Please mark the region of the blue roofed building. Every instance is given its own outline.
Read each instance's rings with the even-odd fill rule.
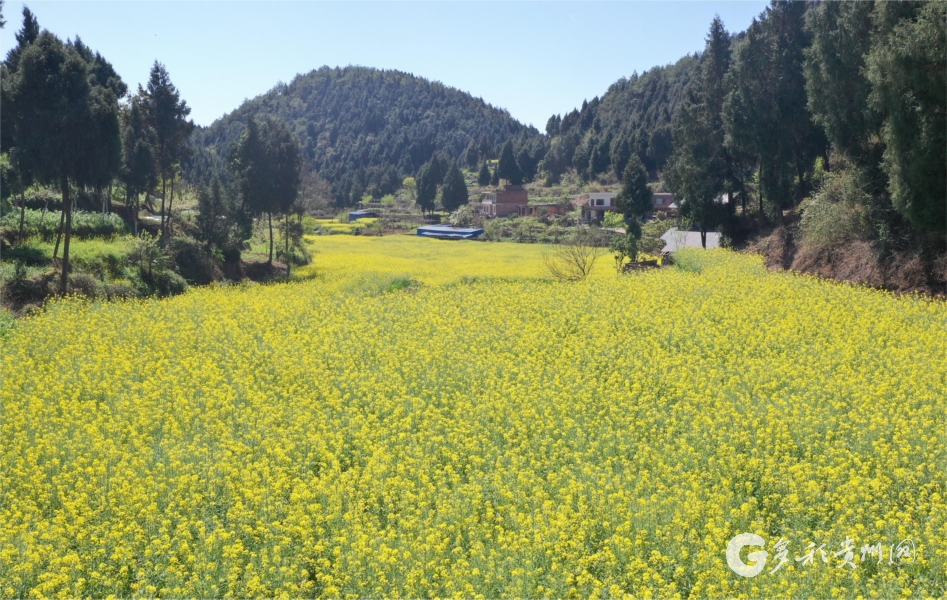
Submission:
[[[353,211],[348,213],[348,218],[350,222],[356,221],[361,218],[368,218],[377,216],[374,212],[366,210],[359,210],[357,211]]]
[[[485,232],[482,228],[473,228],[455,227],[448,225],[428,225],[417,228],[417,235],[421,237],[426,237],[440,239],[476,239]]]

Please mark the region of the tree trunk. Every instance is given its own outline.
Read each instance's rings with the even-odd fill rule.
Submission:
[[[127,201],[128,207],[132,212],[132,217],[134,229],[134,233],[135,237],[138,237],[138,219],[140,208],[140,196],[137,192],[135,195],[135,203],[133,208]]]
[[[704,249],[706,249],[706,237],[707,231],[706,224],[702,223],[701,227],[700,232],[702,247]]]
[[[58,229],[57,234],[56,242],[54,248],[53,260],[55,260],[58,254],[58,251],[62,236],[64,224],[66,208],[65,202],[62,207],[60,224]]]
[[[45,216],[46,213],[48,209],[48,196],[44,204],[44,208],[42,209],[41,216],[41,220],[39,226],[39,230],[41,231]]]
[[[170,234],[170,226],[172,207],[173,203],[174,187],[174,174],[172,173],[170,185],[170,196],[168,206],[168,212],[167,223],[165,227],[165,234],[168,235]]]
[[[291,261],[289,253],[289,214],[284,215],[285,235],[285,259],[287,267],[287,278],[289,278],[291,271]]]
[[[162,173],[162,188],[161,209],[161,213],[160,218],[161,226],[160,228],[162,237],[164,237],[165,227],[165,209],[166,187],[166,181]]]
[[[110,181],[108,188],[108,192],[106,200],[107,202],[107,212],[110,213],[112,212],[112,184]]]
[[[63,247],[63,262],[60,285],[60,293],[65,294],[68,287],[69,261],[69,255],[71,236],[72,212],[72,204],[68,201],[69,197],[68,179],[64,173],[61,177],[61,185],[63,197],[65,224],[65,235]]]
[[[24,225],[25,215],[25,196],[23,192],[21,192],[20,201],[20,208],[21,212],[17,240],[18,245],[22,242]]]
[[[270,243],[269,257],[268,264],[272,264],[273,260],[273,238],[272,217],[272,213],[268,212],[269,231]]]
[[[758,188],[759,206],[759,211],[761,216],[765,217],[763,206],[763,193],[762,191],[764,186],[763,183],[763,165],[761,159],[759,167],[759,184]]]

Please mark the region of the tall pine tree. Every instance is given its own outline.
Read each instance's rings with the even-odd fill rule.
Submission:
[[[687,87],[684,98],[673,122],[673,135],[675,150],[666,174],[669,186],[682,200],[682,213],[694,219],[700,229],[702,246],[706,247],[706,233],[717,226],[721,214],[714,201],[727,185],[731,161],[726,147],[722,119],[722,111],[725,95],[724,79],[730,66],[730,40],[721,20],[717,17],[712,22],[696,78]]]
[[[485,187],[489,185],[491,180],[491,174],[486,162],[485,160],[482,164],[478,174],[478,186]]]
[[[452,163],[446,175],[442,191],[442,203],[445,210],[449,212],[453,212],[462,206],[467,204],[469,200],[468,190],[462,173],[456,163]]]
[[[783,209],[793,206],[809,191],[811,171],[816,157],[825,155],[827,143],[823,130],[813,122],[807,108],[806,84],[803,69],[805,48],[809,45],[809,36],[804,27],[806,3],[783,0],[773,0],[771,4],[747,30],[745,39],[738,49],[726,83],[729,91],[724,107],[724,124],[730,153],[741,156],[756,156],[759,169],[761,212],[765,202],[771,213],[781,220]]]
[[[507,141],[502,148],[497,169],[497,174],[500,179],[505,179],[512,185],[521,185],[523,181],[523,176],[514,156],[513,146],[511,141]]]
[[[189,154],[187,140],[194,128],[193,122],[186,119],[191,111],[172,82],[165,66],[156,61],[151,70],[147,87],[143,93],[147,100],[148,115],[156,135],[156,150],[159,175],[162,191],[161,214],[163,236],[168,236],[168,225],[173,203],[174,180],[178,163]],[[167,189],[170,181],[171,195],[166,208]]]
[[[97,146],[104,143],[113,148],[119,132],[117,97],[108,87],[93,85],[94,79],[90,77],[90,66],[72,44],[64,44],[54,34],[44,31],[20,54],[17,72],[11,79],[8,105],[3,108],[10,113],[16,137],[16,143],[37,181],[59,186],[62,194],[64,243],[60,287],[62,294],[67,291],[70,266],[70,250],[72,215],[71,182],[79,186],[93,186],[103,175],[96,169],[103,168],[101,163],[88,161],[88,156],[97,152]]]

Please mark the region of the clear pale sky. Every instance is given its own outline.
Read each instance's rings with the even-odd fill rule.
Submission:
[[[543,130],[548,116],[580,106],[583,100],[604,94],[609,85],[621,77],[677,61],[682,55],[702,50],[711,19],[718,13],[729,32],[745,30],[768,3],[757,1],[628,2],[238,2],[97,2],[27,1],[41,25],[63,39],[76,37],[108,59],[132,90],[145,81],[155,59],[163,63],[192,111],[191,119],[204,126],[238,107],[243,100],[265,93],[277,83],[322,66],[359,65],[404,71],[466,91],[510,112],[514,118]],[[3,8],[7,26],[0,33],[0,49],[4,55],[15,44],[14,33],[22,27],[22,2],[7,2]]]

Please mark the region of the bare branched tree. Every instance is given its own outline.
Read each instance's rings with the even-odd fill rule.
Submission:
[[[543,258],[545,269],[551,276],[561,281],[580,281],[585,279],[591,272],[597,259],[606,253],[607,249],[604,244],[604,239],[597,230],[589,229],[579,229],[569,241],[556,245],[553,250],[544,251]]]

